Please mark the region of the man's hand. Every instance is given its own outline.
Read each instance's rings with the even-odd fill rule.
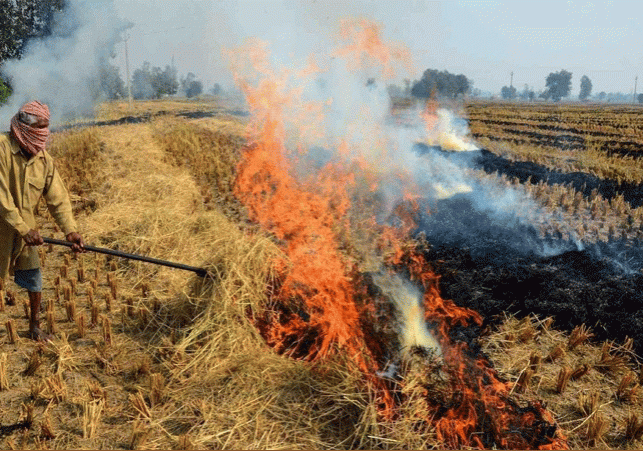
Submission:
[[[71,232],[66,236],[66,240],[69,242],[73,243],[72,249],[74,253],[85,252],[84,243],[82,238],[81,235],[76,232]]]
[[[29,246],[42,245],[44,242],[38,231],[34,229],[31,229],[22,237],[28,247]]]

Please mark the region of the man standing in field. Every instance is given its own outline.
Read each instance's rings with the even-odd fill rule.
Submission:
[[[84,248],[82,237],[77,231],[77,226],[73,217],[71,203],[63,181],[54,166],[53,158],[45,149],[49,133],[49,110],[47,105],[34,101],[24,105],[11,120],[10,132],[0,134],[0,279],[5,280],[9,272],[13,272],[15,283],[28,291],[30,304],[29,334],[33,340],[43,340],[48,338],[40,328],[40,319],[42,280],[39,255],[35,246],[42,245],[43,240],[37,229],[35,217],[40,199],[44,197],[49,210],[58,226],[62,229],[74,252],[82,252]]]

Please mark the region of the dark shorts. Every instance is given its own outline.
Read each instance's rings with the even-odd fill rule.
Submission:
[[[25,270],[14,269],[14,279],[16,284],[25,289],[31,292],[42,292],[42,276],[40,268]]]

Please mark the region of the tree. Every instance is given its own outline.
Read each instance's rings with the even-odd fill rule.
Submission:
[[[181,79],[181,88],[185,93],[185,95],[189,98],[199,95],[203,92],[203,83],[196,79],[195,73],[189,72],[185,78]]]
[[[210,93],[214,95],[217,95],[221,93],[222,89],[219,83],[215,83],[211,89],[210,88]]]
[[[420,80],[415,82],[411,90],[411,95],[420,98],[430,98],[436,96],[442,96],[451,98],[455,98],[459,95],[465,95],[471,88],[472,83],[462,74],[457,75],[444,71],[440,72],[434,69],[427,69]]]
[[[638,103],[643,103],[643,94],[639,94],[638,93],[637,98]]]
[[[173,67],[167,65],[163,71],[158,67],[154,67],[152,70],[152,76],[151,83],[157,99],[163,96],[176,94],[178,90],[179,84],[177,77],[177,70]]]
[[[135,99],[147,99],[154,98],[155,94],[151,82],[152,76],[150,62],[144,62],[142,67],[135,70],[132,75],[132,82],[131,86],[132,96]]]
[[[517,91],[515,87],[511,86],[512,87],[503,86],[501,90],[501,95],[503,99],[507,100],[514,99],[517,95]]]
[[[44,37],[50,35],[55,13],[63,10],[66,0],[0,0],[0,15],[2,22],[0,29],[0,64],[7,59],[21,58],[23,54],[28,41],[33,38]],[[10,80],[0,78],[0,104],[4,103],[12,93]]]
[[[158,67],[153,67],[146,60],[141,68],[136,69],[132,76],[132,96],[136,99],[148,99],[159,98],[165,95],[171,95],[176,94],[179,86],[176,69],[168,65],[162,70]]]
[[[533,101],[535,94],[533,90],[526,84],[525,83],[523,90],[519,95],[520,99],[524,101]]]
[[[455,87],[454,97],[460,94],[461,95],[467,94],[471,89],[473,84],[464,74],[459,74],[454,77]]]
[[[12,92],[12,91],[9,85],[5,83],[1,78],[0,80],[0,105],[6,102],[6,101],[10,96]]]
[[[99,69],[99,91],[107,98],[112,100],[126,97],[125,96],[125,84],[119,73],[119,68],[111,64],[107,61],[103,61]]]
[[[551,98],[556,102],[560,101],[560,99],[569,95],[571,88],[571,83],[572,73],[564,70],[559,71],[561,72],[554,73],[550,73],[546,79],[546,90],[543,95],[547,99]]]
[[[598,94],[598,96],[599,100],[603,101],[606,98],[607,94],[607,93],[603,91]]]
[[[28,41],[33,38],[48,36],[51,32],[55,13],[63,10],[66,0],[1,0],[0,5],[0,16],[3,22],[0,28],[0,62],[9,59],[21,57]]]
[[[584,74],[581,78],[580,83],[580,90],[579,99],[582,100],[586,100],[591,94],[592,87],[592,83],[590,79],[585,75]]]

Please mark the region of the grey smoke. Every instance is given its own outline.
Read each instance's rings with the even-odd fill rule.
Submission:
[[[36,39],[29,42],[22,58],[5,61],[0,68],[2,75],[10,80],[14,92],[6,104],[0,109],[0,124],[8,124],[10,119],[23,104],[32,100],[38,100],[49,105],[53,123],[93,114],[95,102],[101,100],[96,87],[101,61],[109,61],[115,46],[128,24],[117,16],[112,0],[83,1],[79,0],[69,0],[65,9],[55,16],[51,35],[43,39]]]

